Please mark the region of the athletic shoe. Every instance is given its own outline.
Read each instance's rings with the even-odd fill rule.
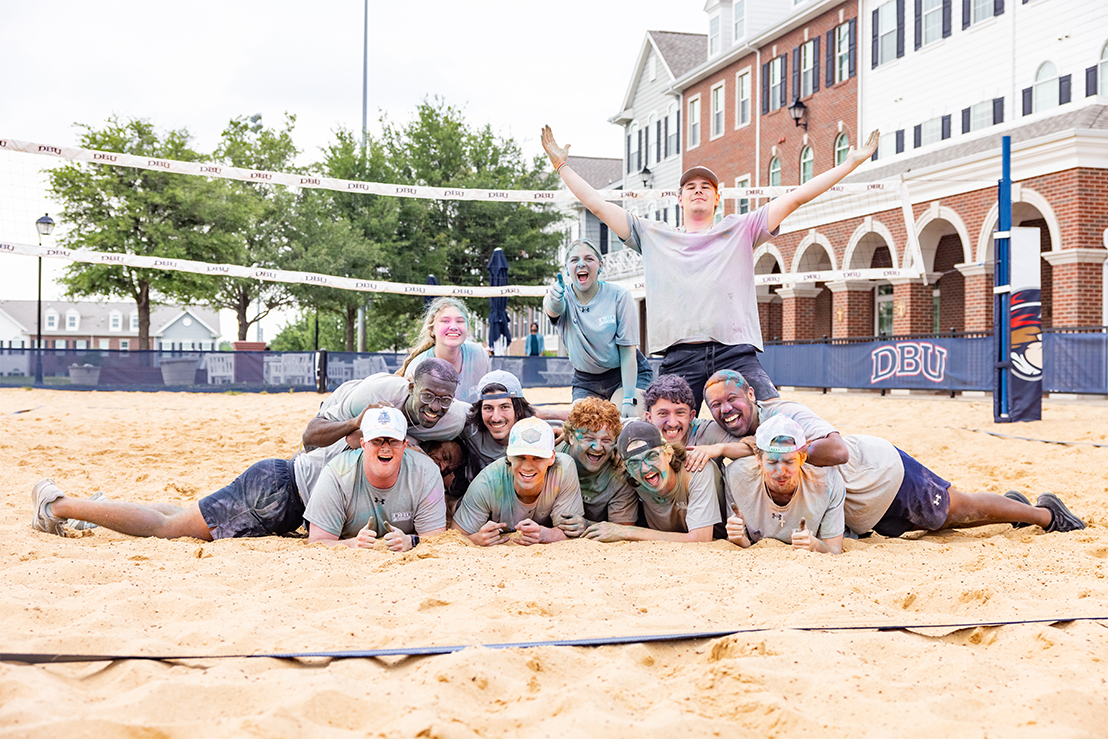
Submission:
[[[1052,521],[1045,530],[1049,533],[1056,532],[1065,532],[1084,529],[1086,525],[1083,521],[1073,514],[1056,495],[1049,493],[1044,493],[1037,498],[1036,506],[1048,509],[1052,514]]]
[[[1015,490],[1009,490],[1003,495],[1005,497],[1023,504],[1030,506],[1031,502],[1021,493]],[[1013,522],[1012,524],[1013,528],[1022,528],[1030,526],[1032,524],[1024,522]]]
[[[61,536],[66,536],[65,525],[68,519],[52,516],[47,511],[47,506],[65,494],[55,485],[51,479],[47,478],[36,484],[32,490],[32,502],[34,510],[32,521],[33,527],[37,530]]]
[[[90,530],[98,527],[98,525],[91,522],[79,520],[72,520],[72,528],[75,530]],[[88,500],[106,500],[106,497],[102,491],[96,491]]]

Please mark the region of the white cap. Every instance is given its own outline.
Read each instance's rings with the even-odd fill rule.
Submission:
[[[795,451],[804,447],[807,442],[803,430],[797,422],[785,415],[777,414],[760,424],[755,435],[756,446],[763,451],[774,453],[786,453]],[[775,444],[773,440],[779,437],[788,437],[794,440],[794,444]]]
[[[528,455],[546,458],[552,458],[554,454],[554,431],[546,421],[532,417],[518,421],[514,424],[509,435],[509,441],[506,451],[506,456],[515,456]]]
[[[401,411],[393,407],[369,408],[363,416],[360,426],[364,439],[389,438],[400,440],[406,439],[407,423]]]

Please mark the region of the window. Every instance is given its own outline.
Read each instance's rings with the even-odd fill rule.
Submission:
[[[839,25],[834,32],[834,83],[842,82],[852,75],[852,35],[853,21]]]
[[[54,349],[67,349],[67,341],[64,339],[56,339],[54,342]]]
[[[120,351],[128,351],[130,347],[130,340],[126,339],[122,339],[120,342]]]
[[[736,80],[736,127],[744,126],[750,123],[751,117],[751,74],[748,70],[737,75]]]
[[[49,311],[46,315],[46,320],[45,325],[46,329],[51,330],[56,330],[58,323],[58,314]]]
[[[678,153],[678,145],[677,141],[679,133],[679,127],[677,117],[678,112],[676,104],[671,103],[668,109],[666,121],[666,134],[665,155],[668,157]]]
[[[987,19],[993,17],[994,13],[994,0],[972,0],[972,22],[974,24]]]
[[[112,312],[110,319],[109,330],[115,332],[122,331],[122,315],[118,312]]]
[[[734,20],[733,33],[733,42],[737,44],[745,35],[745,0],[735,0],[733,7],[733,16]]]
[[[970,111],[970,130],[974,131],[994,125],[994,104],[992,100],[988,100],[971,106]]]
[[[1059,90],[1057,69],[1053,63],[1045,62],[1038,70],[1033,88],[1033,112],[1039,112],[1059,105]]]
[[[802,150],[800,158],[800,183],[802,184],[813,178],[813,163],[814,157],[811,147],[805,146]]]
[[[708,56],[710,57],[719,53],[721,49],[720,18],[718,14],[709,19],[708,50]]]
[[[879,285],[875,292],[875,334],[880,335],[891,335],[893,331],[894,303],[893,293],[895,289],[890,285]]]
[[[73,331],[77,330],[79,321],[79,314],[72,312],[67,312],[66,319],[66,331]]]
[[[836,137],[835,146],[835,165],[837,166],[845,162],[850,146],[848,136],[844,133]]]
[[[784,57],[778,57],[773,59],[769,63],[769,110],[775,110],[783,106],[784,86]]]
[[[873,13],[876,17],[874,50],[875,56],[873,62],[874,66],[886,63],[897,58],[898,45],[897,0],[890,0],[877,8]]]
[[[657,61],[656,57],[652,54],[648,61],[648,72],[649,80],[652,81],[656,80],[657,74]]]
[[[80,350],[85,350],[88,348],[88,344],[87,340],[76,340],[74,348]]]
[[[110,350],[110,344],[111,340],[106,338],[98,339],[98,348],[101,350]]]
[[[781,167],[779,159],[776,156],[771,159],[769,166],[769,186],[780,186],[781,182]]]
[[[712,114],[711,123],[711,137],[716,138],[722,135],[724,131],[724,83],[720,83],[711,89],[711,110]]]
[[[922,44],[926,45],[939,40],[943,37],[943,0],[922,0]]]
[[[814,91],[816,82],[815,77],[816,73],[815,68],[815,40],[809,40],[800,47],[800,80],[801,84],[800,97],[805,97],[811,95]]]
[[[1098,75],[1099,95],[1104,96],[1108,96],[1108,44],[1105,44],[1100,56],[1100,62],[1097,69]]]
[[[934,118],[924,122],[921,126],[921,137],[917,146],[925,146],[940,141],[942,137],[942,129],[941,118]]]
[[[637,124],[632,122],[628,139],[628,173],[641,171],[642,166],[640,161],[641,147],[641,133]]]
[[[138,331],[139,327],[139,317],[137,313],[135,313],[130,315],[130,331]]]
[[[688,114],[688,148],[694,148],[699,145],[700,127],[700,98],[698,96],[690,100]]]
[[[642,166],[648,166],[651,164],[651,138],[654,133],[656,118],[652,113],[643,131],[643,147]]]
[[[737,205],[737,212],[740,214],[745,214],[751,212],[751,202],[749,198],[739,198]],[[749,188],[751,185],[750,176],[743,176],[745,177],[737,178],[735,184],[736,188]]]

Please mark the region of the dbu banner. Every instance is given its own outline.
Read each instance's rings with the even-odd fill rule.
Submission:
[[[893,345],[881,346],[871,351],[872,369],[870,379],[872,385],[891,378],[897,378],[921,376],[938,385],[944,382],[946,374],[947,349],[928,341],[915,342],[905,341]]]

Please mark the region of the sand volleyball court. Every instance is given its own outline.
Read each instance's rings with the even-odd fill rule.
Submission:
[[[334,550],[289,538],[210,542],[135,539],[99,529],[65,540],[31,530],[30,488],[48,475],[70,494],[189,504],[226,483],[257,459],[291,455],[321,398],[314,395],[119,393],[0,389],[0,652],[172,655],[219,655],[422,646],[757,629],[721,639],[592,648],[471,649],[443,656],[376,659],[183,659],[170,662],[124,661],[38,666],[0,663],[0,736],[533,737],[551,736],[658,737],[667,736],[1102,737],[1108,722],[1108,622],[1049,620],[1108,616],[1108,447],[1108,411],[1107,404],[1045,401],[1043,423],[994,426],[990,401],[790,393],[845,431],[883,435],[965,491],[1057,492],[1090,527],[1060,535],[1000,525],[938,535],[847,542],[841,557],[798,552],[770,540],[745,551],[724,542],[700,545],[576,541],[546,546],[479,549],[454,533],[430,539],[411,552]],[[1046,620],[998,627],[897,630],[797,630],[803,627],[957,624]],[[969,429],[1086,444],[1069,446],[999,438]],[[533,402],[569,400],[564,390],[528,390]]]

